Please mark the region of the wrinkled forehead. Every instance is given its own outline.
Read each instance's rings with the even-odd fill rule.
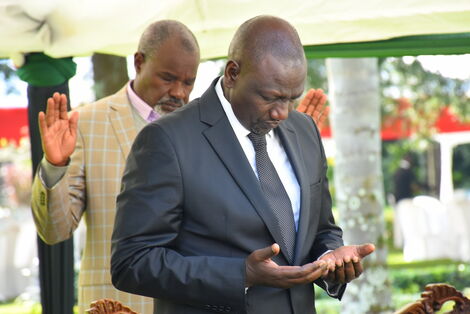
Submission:
[[[272,54],[266,54],[264,57],[250,64],[249,69],[251,71],[253,71],[260,75],[265,76],[272,77],[273,79],[282,81],[287,78],[291,80],[301,81],[305,80],[307,72],[307,67],[306,63],[303,59],[293,58],[281,58]]]
[[[247,81],[252,85],[255,90],[262,91],[270,91],[289,98],[302,94],[305,86],[306,76],[307,71],[305,63],[294,60],[281,60],[270,55],[248,69],[248,73],[247,73],[241,77],[246,77]]]

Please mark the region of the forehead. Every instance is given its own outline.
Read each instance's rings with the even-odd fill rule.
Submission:
[[[196,50],[190,51],[181,44],[178,39],[171,38],[165,41],[157,50],[153,55],[149,63],[155,70],[160,71],[175,72],[186,73],[196,75],[197,69],[199,62],[199,54]]]
[[[256,64],[252,64],[250,67],[251,78],[258,89],[274,89],[285,92],[292,93],[302,93],[306,77],[306,62],[289,60],[283,60],[275,57],[269,54],[267,54],[264,58],[260,59]]]

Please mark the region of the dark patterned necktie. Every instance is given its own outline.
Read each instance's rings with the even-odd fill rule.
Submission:
[[[260,184],[265,196],[275,215],[281,231],[282,239],[288,251],[288,255],[292,263],[294,253],[296,232],[291,202],[275,168],[268,155],[266,147],[266,139],[264,135],[259,135],[251,133],[247,136],[253,143],[256,155],[256,167]]]

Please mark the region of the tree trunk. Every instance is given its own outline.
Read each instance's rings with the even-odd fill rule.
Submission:
[[[390,285],[386,263],[387,251],[385,237],[385,225],[383,212],[384,200],[384,192],[381,162],[380,114],[378,60],[374,58],[360,58],[356,59],[327,59],[327,68],[330,99],[332,107],[331,116],[332,130],[336,148],[334,175],[334,181],[336,197],[336,205],[339,211],[339,223],[343,229],[345,243],[349,245],[367,243],[375,243],[376,251],[364,260],[364,272],[361,277],[348,284],[342,303],[342,313],[388,313],[391,309]]]
[[[126,58],[112,55],[96,53],[92,56],[94,79],[94,90],[96,99],[100,99],[106,96],[113,94],[123,87],[129,79],[128,75]]]

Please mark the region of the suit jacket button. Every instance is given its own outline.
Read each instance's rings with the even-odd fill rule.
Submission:
[[[44,192],[42,190],[40,193],[40,205],[43,206],[46,204],[46,197]]]

